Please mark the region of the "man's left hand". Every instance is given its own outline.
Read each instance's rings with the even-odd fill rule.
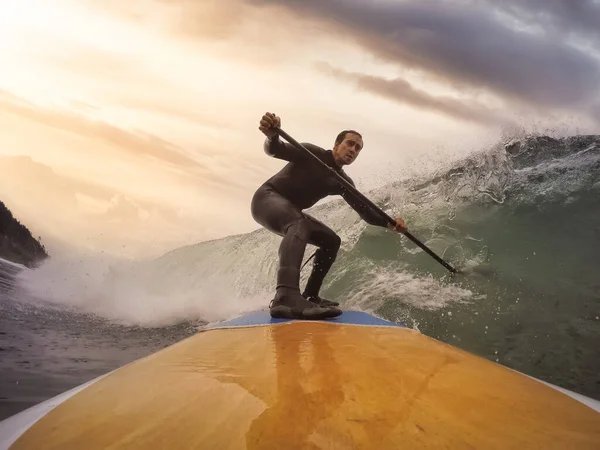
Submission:
[[[396,225],[393,225],[389,223],[387,225],[388,228],[394,231],[399,232],[407,232],[408,230],[402,218],[396,218]]]

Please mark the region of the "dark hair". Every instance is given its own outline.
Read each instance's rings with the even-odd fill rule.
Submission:
[[[341,132],[340,132],[336,138],[335,143],[335,144],[339,144],[342,143],[348,133],[358,135],[362,140],[362,135],[356,131],[354,130],[345,130]]]

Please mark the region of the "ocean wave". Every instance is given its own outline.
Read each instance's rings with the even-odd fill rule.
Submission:
[[[600,136],[580,136],[558,139],[542,136],[527,136],[517,139],[510,139],[442,168],[427,177],[396,182],[364,194],[389,214],[404,217],[412,232],[437,253],[460,268],[486,268],[504,283],[513,283],[513,274],[507,269],[511,261],[520,261],[520,252],[529,247],[530,234],[540,230],[520,228],[534,224],[537,228],[547,219],[531,217],[532,212],[561,214],[560,209],[568,205],[570,213],[589,206],[600,190]],[[60,304],[122,322],[151,326],[165,325],[195,318],[210,321],[223,320],[244,312],[267,307],[274,291],[280,237],[259,228],[256,232],[179,248],[154,260],[139,262],[110,260],[95,254],[75,260],[50,259],[33,271],[23,271],[18,278],[21,286],[29,297]],[[377,311],[387,302],[423,310],[444,309],[450,304],[477,301],[489,287],[475,275],[465,283],[450,277],[446,270],[408,240],[388,230],[366,225],[342,200],[334,200],[307,211],[340,233],[343,244],[338,259],[324,285],[323,293],[341,301],[344,307]],[[522,265],[525,279],[536,270]],[[302,283],[307,280],[309,264],[302,274]],[[306,259],[315,249],[308,245]],[[576,241],[573,245],[587,245]]]

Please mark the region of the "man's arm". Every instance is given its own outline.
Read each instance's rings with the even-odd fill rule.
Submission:
[[[266,138],[264,144],[264,150],[267,155],[280,159],[292,162],[295,162],[308,156],[304,150],[298,149],[293,145],[283,142],[279,137],[279,135],[276,135],[272,138]],[[301,144],[312,153],[315,154],[319,151],[314,145],[306,143]]]
[[[281,119],[273,113],[267,112],[261,117],[259,128],[267,137],[263,145],[264,150],[267,155],[275,158],[292,162],[308,157],[303,149],[298,149],[290,144],[282,142],[276,131],[271,129],[281,125]],[[301,144],[313,154],[324,153],[324,150],[312,144],[305,143]]]
[[[365,205],[351,192],[346,189],[342,188],[341,195],[344,199],[359,215],[365,222],[375,226],[387,227],[388,222],[386,218],[375,211],[366,205]],[[354,186],[354,182],[348,177],[345,178]]]

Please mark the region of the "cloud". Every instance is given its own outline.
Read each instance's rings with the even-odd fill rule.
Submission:
[[[22,199],[25,195],[45,210],[55,208],[74,209],[77,203],[72,184],[58,175],[51,167],[34,161],[30,156],[21,155],[10,157],[0,156],[0,192],[6,198]]]
[[[173,2],[147,0],[138,4],[137,11],[148,23],[152,23],[150,16],[161,11],[172,35],[192,37],[200,42],[239,43],[233,52],[228,45],[218,47],[220,56],[249,61],[265,66],[296,58],[306,52],[308,41],[315,48],[323,37],[333,37],[344,43],[356,44],[379,58],[465,94],[490,95],[521,112],[575,112],[592,117],[600,99],[600,61],[594,51],[599,54],[600,20],[600,2],[591,0],[509,0],[502,2],[487,0],[408,0],[389,2],[367,2],[360,0],[251,0],[207,1],[177,0]]]
[[[213,170],[209,157],[206,162],[201,162],[183,149],[176,145],[155,135],[140,131],[134,132],[126,130],[102,121],[95,121],[80,115],[66,111],[42,108],[4,91],[0,91],[0,109],[44,125],[81,136],[85,138],[104,143],[126,155],[156,161],[169,167],[176,172],[196,182],[201,181],[205,184],[228,190],[245,189],[244,182],[225,179]],[[204,154],[219,154],[215,149],[196,149]]]
[[[158,95],[148,91],[144,96],[141,95],[137,96],[124,94],[114,95],[107,95],[105,98],[110,101],[113,101],[123,107],[134,110],[169,116],[179,120],[187,120],[198,126],[213,128],[222,133],[232,129],[231,123],[226,119],[197,108],[187,106],[178,98],[174,98],[172,102],[167,102]]]
[[[198,241],[207,230],[213,234],[219,219],[210,213],[182,210],[180,205],[131,196],[109,187],[72,176],[59,173],[47,164],[40,163],[28,156],[0,156],[0,197],[20,220],[28,226],[36,236],[40,234],[45,242],[52,241],[53,251],[62,251],[69,246],[100,250],[110,253],[132,256],[139,256],[161,253],[175,246]]]
[[[520,22],[528,24],[538,24],[540,28],[548,33],[561,32],[565,34],[592,38],[600,36],[600,3],[596,0],[505,0],[501,2],[490,0],[482,0],[481,2],[505,12]]]
[[[50,51],[37,58],[47,63],[50,67],[59,69],[70,75],[75,74],[88,85],[100,94],[104,102],[111,102],[117,106],[164,116],[170,116],[178,120],[185,119],[197,125],[222,129],[227,127],[223,120],[218,120],[212,115],[200,111],[189,104],[189,93],[172,85],[146,67],[146,63],[140,55],[127,54],[96,48],[89,45],[69,42],[53,46]],[[76,109],[86,112],[95,107],[85,102],[73,102]]]
[[[599,123],[600,125],[600,102],[599,102],[592,106],[591,113],[592,117],[594,117],[598,124]]]
[[[117,79],[121,82],[125,81],[132,82],[140,82],[140,79],[147,80],[150,74],[136,68],[139,64],[134,55],[128,54],[121,54],[87,44],[70,41],[53,37],[45,37],[47,48],[45,52],[37,56],[37,60],[49,63],[68,72],[76,72],[89,77],[108,80]],[[158,81],[156,78],[151,81]]]
[[[592,54],[552,31],[558,29],[581,38],[598,34],[596,18],[600,17],[600,2],[581,1],[535,0],[531,5],[524,1],[510,0],[506,3],[483,0],[446,0],[379,2],[367,2],[355,0],[242,0],[229,2],[222,10],[215,2],[203,2],[202,8],[195,2],[179,2],[189,20],[184,30],[202,39],[209,37],[219,40],[239,38],[248,30],[247,22],[260,20],[260,26],[247,33],[251,42],[262,42],[265,47],[285,58],[290,54],[281,51],[281,30],[287,27],[297,33],[296,42],[288,34],[286,44],[292,53],[291,46],[322,33],[357,44],[380,59],[420,73],[428,78],[465,93],[490,94],[523,109],[532,108],[544,113],[549,109],[591,112],[600,99],[600,61]],[[588,40],[588,46],[595,45],[597,50],[597,40]],[[238,14],[224,14],[239,7]]]
[[[426,110],[441,112],[453,118],[484,124],[508,123],[508,121],[488,108],[472,101],[462,101],[451,97],[431,95],[424,91],[417,89],[409,82],[401,78],[387,79],[380,77],[350,72],[335,68],[324,63],[316,65],[320,70],[337,78],[353,83],[359,88],[398,102]]]
[[[187,156],[176,146],[153,135],[142,133],[133,133],[101,121],[93,121],[82,116],[65,111],[45,109],[19,99],[11,94],[0,91],[0,109],[43,124],[48,126],[102,141],[114,145],[122,150],[138,156],[154,158],[170,164],[182,166],[195,167],[202,170],[207,170],[194,160]]]
[[[514,29],[495,15],[493,8],[448,1],[407,1],[391,3],[371,3],[335,0],[324,2],[313,0],[288,0],[282,3],[314,18],[325,19],[338,28],[354,34],[359,41],[381,57],[437,75],[441,79],[462,85],[482,87],[517,100],[524,100],[542,105],[557,105],[576,103],[586,99],[599,86],[600,66],[595,58],[561,40],[556,40]],[[256,0],[256,4],[272,3]]]

